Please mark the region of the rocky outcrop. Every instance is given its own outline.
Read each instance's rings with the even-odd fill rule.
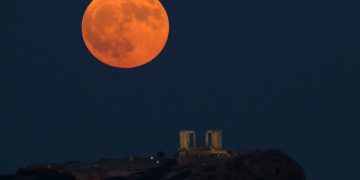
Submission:
[[[183,179],[206,180],[212,179],[217,180],[217,179],[222,180],[306,180],[302,167],[284,153],[278,150],[271,150],[267,151],[238,152],[234,158],[220,159],[195,159],[188,159],[187,161],[180,163],[170,161],[162,166],[157,168],[152,169],[143,174],[130,176],[129,179]]]
[[[225,169],[230,172],[237,174],[236,179],[251,180],[261,180],[259,179],[268,180],[305,180],[305,174],[301,166],[285,154],[278,150],[271,150],[269,151],[259,151],[251,153],[240,154],[235,158],[227,161]]]
[[[38,165],[20,169],[16,175],[0,176],[0,180],[38,180],[42,179],[61,180],[80,180],[84,179],[89,180],[114,180],[127,179],[131,180],[136,179],[152,179],[156,180],[167,179],[181,179],[208,180],[208,179],[231,180],[306,180],[304,172],[301,166],[284,153],[278,150],[270,150],[266,151],[232,152],[235,156],[230,158],[207,157],[193,157],[180,161],[176,158],[136,158],[131,161],[125,160],[105,160],[94,163],[75,163],[52,165]]]

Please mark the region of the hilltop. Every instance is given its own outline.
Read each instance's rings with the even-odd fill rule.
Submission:
[[[1,180],[90,180],[94,180],[147,179],[199,179],[220,179],[229,180],[233,179],[242,180],[306,180],[305,175],[301,166],[280,150],[255,150],[257,151],[235,152],[228,152],[230,156],[197,156],[199,155],[183,156],[175,155],[174,157],[168,158],[162,156],[146,157],[139,157],[131,156],[121,159],[102,159],[92,163],[75,162],[71,162],[55,164],[36,164],[21,168],[13,175],[6,175],[0,176]]]

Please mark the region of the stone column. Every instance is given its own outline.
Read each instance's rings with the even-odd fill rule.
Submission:
[[[188,140],[189,142],[188,138],[189,140],[188,133],[185,131],[180,131],[180,150],[187,150],[189,149]]]
[[[179,132],[181,133],[179,134],[180,138],[180,150],[189,150],[191,148],[196,148],[196,135],[195,131],[186,131],[184,130]],[[193,136],[192,139],[193,141],[191,145],[190,142],[191,144],[190,138],[191,134]]]
[[[221,130],[208,130],[205,134],[205,147],[214,150],[222,150],[222,139]],[[211,141],[209,141],[209,136],[211,136]]]

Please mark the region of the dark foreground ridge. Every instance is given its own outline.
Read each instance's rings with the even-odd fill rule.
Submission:
[[[16,174],[0,176],[0,180],[117,180],[134,179],[153,180],[170,179],[174,180],[189,179],[206,180],[210,179],[233,180],[306,180],[305,175],[301,166],[284,153],[279,150],[266,150],[262,151],[258,150],[257,151],[241,152],[228,152],[232,155],[227,157],[213,156],[200,156],[182,157],[177,155],[173,158],[164,158],[161,153],[156,156],[147,158],[130,156],[124,159],[103,159],[93,163],[71,162],[60,164],[41,164],[33,165],[19,169]]]

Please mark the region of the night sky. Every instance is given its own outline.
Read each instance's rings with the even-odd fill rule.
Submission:
[[[38,0],[32,1],[8,0],[1,3],[1,32],[0,99],[0,173],[10,173],[22,166],[41,162],[94,161],[99,158],[122,158],[130,153],[146,156],[163,149],[167,155],[172,155],[178,147],[178,131],[182,129],[193,129],[199,132],[200,145],[205,129],[223,129],[224,148],[246,150],[276,148],[284,151],[303,166],[309,180],[350,179],[359,179],[360,141],[360,0],[241,0],[221,1],[189,0],[162,0],[170,19],[170,35],[166,47],[156,59],[147,65],[134,69],[118,69],[107,66],[96,60],[86,48],[81,35],[82,16],[90,0]]]

